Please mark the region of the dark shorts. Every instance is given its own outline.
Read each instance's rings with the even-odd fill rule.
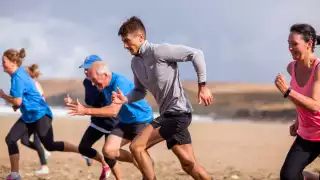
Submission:
[[[191,136],[189,132],[188,127],[190,124],[192,120],[192,114],[190,113],[172,112],[168,112],[170,113],[165,113],[155,119],[150,123],[155,129],[160,127],[159,132],[161,137],[166,140],[167,145],[168,149],[171,149],[174,145],[178,144],[182,145],[183,144],[191,144]]]
[[[111,134],[114,135],[115,135],[124,139],[131,140],[131,141],[145,128],[147,124],[145,122],[133,123],[129,124],[123,123],[120,122],[112,131]]]

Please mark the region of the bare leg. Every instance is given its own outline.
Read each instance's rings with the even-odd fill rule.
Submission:
[[[120,161],[126,162],[133,163],[133,159],[131,154],[128,151],[121,149],[121,147],[131,142],[130,140],[124,139],[120,137],[113,135],[109,135],[103,148],[103,154],[108,158],[112,159],[116,159]]]
[[[173,146],[172,150],[174,153],[178,158],[181,164],[183,170],[190,175],[196,180],[210,180],[210,178],[206,171],[197,163],[193,152],[192,145],[190,144],[186,144],[180,145],[176,144],[178,145]]]
[[[11,171],[12,172],[19,172],[19,154],[15,154],[8,156],[10,157]]]
[[[312,173],[307,171],[303,171],[304,179],[307,180],[319,180],[320,179],[319,174]]]
[[[130,146],[130,150],[132,154],[137,162],[143,175],[146,180],[154,180],[156,179],[155,174],[152,163],[152,161],[147,151],[147,149],[160,142],[164,140],[163,139],[159,134],[159,128],[155,129],[149,124],[139,133],[133,141]]]

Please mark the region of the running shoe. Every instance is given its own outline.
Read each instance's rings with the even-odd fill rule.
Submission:
[[[103,167],[101,175],[99,179],[100,180],[107,180],[109,177],[111,173],[111,169],[108,167]]]
[[[85,156],[82,157],[85,159],[85,160],[87,164],[87,166],[91,166],[92,164],[92,160],[89,158]]]
[[[19,175],[15,177],[13,177],[10,173],[6,178],[6,180],[21,180],[21,176]]]
[[[48,174],[49,172],[49,168],[46,166],[42,166],[41,169],[40,169],[36,171],[35,172],[36,175]]]

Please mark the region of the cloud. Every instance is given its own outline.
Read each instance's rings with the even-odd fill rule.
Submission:
[[[47,1],[31,1],[25,2],[7,1],[4,6],[0,6],[0,51],[9,48],[27,47],[27,56],[25,64],[38,63],[43,73],[43,78],[82,78],[82,72],[77,67],[88,53],[98,54],[110,65],[111,69],[131,78],[130,55],[124,50],[117,33],[120,24],[127,18],[133,15],[141,17],[147,27],[149,40],[154,43],[168,42],[175,44],[183,44],[202,49],[205,54],[209,80],[222,81],[272,82],[275,75],[279,72],[285,73],[285,67],[291,58],[287,49],[287,39],[289,27],[294,23],[301,22],[311,23],[320,32],[320,24],[318,18],[320,14],[318,10],[320,0],[311,0],[306,3],[298,0],[286,1],[271,0],[267,1],[246,0],[240,1],[224,0],[226,1],[202,0],[198,1],[184,0],[171,1],[167,0],[154,2],[143,0],[138,2],[118,1],[113,2],[105,1],[97,1],[93,2],[72,0],[64,2],[60,1],[49,0]],[[190,62],[180,65],[182,79],[196,79],[195,74]],[[0,80],[8,82],[6,74],[0,73]]]

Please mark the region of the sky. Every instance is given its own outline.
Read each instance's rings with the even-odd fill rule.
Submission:
[[[120,25],[129,17],[135,15],[141,18],[147,29],[147,39],[153,43],[161,43],[182,44],[203,50],[207,66],[207,79],[211,81],[243,82],[256,83],[273,83],[274,79],[278,72],[286,73],[286,65],[292,60],[288,50],[287,40],[290,26],[295,23],[310,23],[320,34],[320,0],[303,1],[299,0],[218,0],[173,0],[149,1],[145,0],[127,1],[115,1],[55,0],[37,1],[33,0],[23,1],[12,0],[0,2],[0,53],[9,48],[26,48],[27,54],[23,65],[39,64],[43,79],[62,78],[83,78],[83,71],[78,68],[88,54],[98,54],[110,66],[111,70],[132,78],[132,74],[130,66],[131,55],[124,49],[121,41],[117,34]],[[191,63],[180,63],[179,67],[182,79],[189,80],[197,80]],[[4,73],[0,72],[1,88],[8,89],[10,82],[9,76]]]

